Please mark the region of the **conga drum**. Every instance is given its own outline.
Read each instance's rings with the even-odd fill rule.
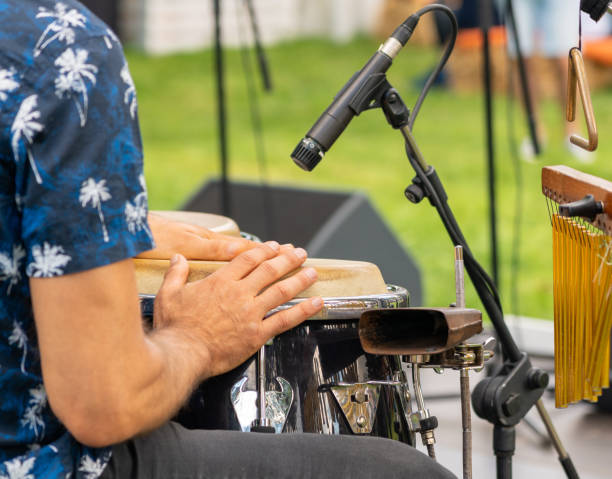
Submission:
[[[228,373],[209,379],[200,385],[175,419],[189,429],[219,429],[249,431],[257,418],[261,382],[265,383],[265,417],[277,433],[306,432],[317,433],[370,435],[394,439],[414,445],[413,437],[408,424],[409,404],[406,400],[406,384],[399,357],[371,355],[364,352],[359,341],[358,324],[361,313],[366,310],[409,306],[409,295],[404,288],[385,284],[379,269],[371,263],[325,259],[308,259],[303,266],[316,268],[318,281],[295,299],[271,312],[286,308],[308,297],[323,296],[325,304],[323,310],[300,325],[274,338],[265,347],[265,365],[259,364],[255,356]],[[170,262],[163,260],[135,259],[135,266],[143,316],[152,318],[154,299]],[[226,262],[190,261],[189,281],[200,280],[223,266]]]

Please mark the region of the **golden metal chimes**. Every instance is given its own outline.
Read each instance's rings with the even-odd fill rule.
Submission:
[[[612,182],[563,166],[543,167],[542,176],[542,190],[548,201],[553,234],[554,331],[555,337],[555,390],[557,407],[565,407],[569,404],[583,400],[596,401],[603,388],[609,387],[610,332],[612,321]]]

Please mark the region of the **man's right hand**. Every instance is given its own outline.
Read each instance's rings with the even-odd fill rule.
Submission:
[[[157,298],[153,332],[145,333],[142,326],[133,262],[129,259],[83,272],[52,278],[31,278],[30,283],[45,387],[50,404],[57,416],[79,442],[92,447],[101,447],[116,443],[157,427],[172,417],[202,379],[231,369],[247,359],[268,339],[298,324],[321,309],[318,298],[305,301],[299,305],[263,319],[268,311],[290,299],[315,281],[312,270],[305,269],[286,279],[275,282],[301,265],[305,258],[303,251],[289,246],[279,247],[273,243],[259,246],[244,253],[206,279],[186,284],[188,265],[183,257],[177,257],[169,271]]]
[[[260,348],[267,340],[299,324],[319,311],[323,304],[321,298],[312,298],[264,319],[267,312],[293,298],[316,281],[316,271],[312,268],[306,268],[283,280],[279,280],[302,265],[307,255],[303,249],[288,245],[280,247],[277,242],[268,242],[241,254],[228,264],[205,279],[196,282],[186,283],[189,267],[185,258],[179,254],[174,256],[155,303],[154,330],[150,339],[162,336],[170,330],[184,335],[200,353],[201,361],[200,380],[229,371],[243,362]]]

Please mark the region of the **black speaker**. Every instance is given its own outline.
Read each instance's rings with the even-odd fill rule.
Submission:
[[[418,306],[423,301],[420,270],[407,251],[403,248],[364,194],[355,192],[320,191],[289,187],[230,182],[229,187],[230,201],[228,215],[234,219],[243,231],[257,236],[263,240],[275,240],[281,243],[291,243],[305,248],[312,257],[368,261],[377,265],[387,283],[405,287],[409,291],[411,305]],[[217,180],[210,180],[184,205],[183,210],[223,214],[221,183]]]
[[[114,32],[118,34],[118,0],[79,0],[84,5],[93,13],[105,22]]]

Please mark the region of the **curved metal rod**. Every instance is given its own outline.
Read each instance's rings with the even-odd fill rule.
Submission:
[[[580,136],[575,134],[570,137],[570,142],[588,151],[593,151],[597,148],[598,142],[598,133],[592,104],[588,84],[583,58],[580,49],[574,47],[569,51],[568,74],[567,112],[567,120],[572,123],[575,119],[576,111],[577,87],[579,89],[588,133],[588,140]]]

